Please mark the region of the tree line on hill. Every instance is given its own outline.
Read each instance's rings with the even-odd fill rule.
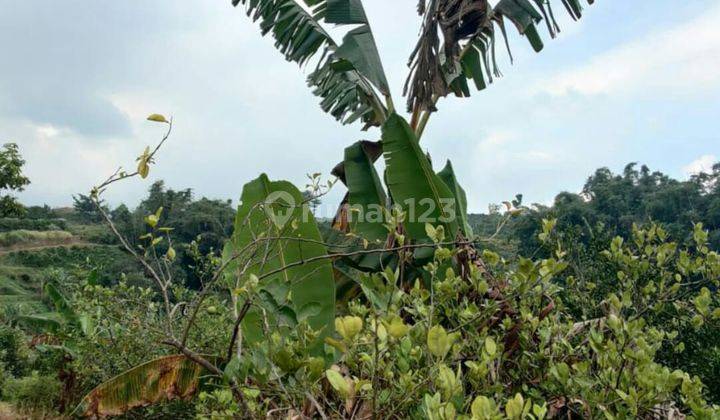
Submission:
[[[581,242],[587,244],[601,231],[609,238],[618,235],[624,238],[630,238],[634,224],[641,225],[654,222],[663,226],[675,241],[686,242],[691,234],[693,223],[701,223],[709,232],[709,243],[714,250],[720,248],[720,170],[720,164],[715,164],[711,171],[693,175],[687,180],[677,180],[659,171],[652,171],[646,166],[629,163],[620,174],[602,167],[589,177],[580,193],[562,192],[556,196],[551,206],[539,205],[523,206],[521,194],[509,205],[516,213],[497,234],[493,245],[513,243],[512,249],[524,256],[542,256],[543,249],[537,235],[542,231],[542,219],[557,219],[556,229],[574,237]],[[469,215],[476,233],[485,238],[492,236],[503,219],[499,206],[494,206],[488,214]]]

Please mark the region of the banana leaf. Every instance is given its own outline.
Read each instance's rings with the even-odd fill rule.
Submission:
[[[377,143],[367,142],[358,142],[345,149],[344,162],[345,183],[348,188],[348,198],[347,203],[351,211],[349,215],[350,219],[349,223],[350,231],[371,242],[384,241],[389,233],[383,225],[384,216],[383,212],[387,205],[387,196],[373,163],[376,154],[373,150],[378,149]],[[374,217],[375,213],[379,213],[379,218]]]
[[[457,216],[460,227],[466,239],[473,237],[473,232],[468,220],[467,211],[467,203],[466,192],[458,183],[450,160],[448,160],[444,169],[438,173],[438,175],[448,187],[452,193],[455,199],[455,208],[454,210]]]
[[[100,417],[120,415],[131,409],[178,399],[187,400],[193,397],[198,389],[200,376],[203,370],[201,366],[188,359],[183,355],[170,355],[153,360],[133,368],[101,384],[86,395],[73,412],[72,416]]]
[[[428,158],[421,150],[416,135],[405,120],[396,114],[392,114],[382,128],[383,147],[386,166],[386,182],[395,205],[400,205],[406,216],[404,226],[410,238],[417,241],[425,241],[429,240],[425,227],[426,223],[436,226],[443,225],[447,239],[454,239],[459,227],[455,203],[455,197],[448,187],[434,171]]]
[[[307,80],[315,95],[321,98],[321,108],[343,123],[348,125],[361,118],[366,127],[380,125],[386,112],[382,99],[377,94],[373,86],[385,96],[389,96],[390,92],[375,42],[360,0],[304,0],[305,5],[295,0],[233,0],[233,5],[243,4],[253,21],[259,20],[262,34],[273,33],[276,48],[289,60],[304,66],[316,55],[320,56]],[[324,22],[330,24],[348,25],[363,24],[345,35],[342,44],[338,45],[322,24]]]
[[[56,332],[59,330],[62,325],[56,314],[52,313],[44,314],[21,315],[17,317],[17,322],[24,327],[37,333]]]
[[[331,259],[321,259],[311,262],[303,262],[312,258],[327,255],[327,250],[324,245],[314,218],[298,189],[285,180],[272,182],[263,173],[259,178],[245,185],[236,218],[233,236],[226,246],[224,257],[226,261],[236,256],[237,264],[231,264],[226,275],[234,279],[236,287],[242,287],[251,275],[258,276],[260,288],[272,296],[273,303],[266,313],[270,327],[280,326],[282,314],[274,313],[273,307],[289,307],[297,314],[310,306],[317,308],[306,320],[313,329],[321,331],[319,341],[331,331],[334,320],[335,290]],[[256,308],[249,311],[242,324],[245,343],[252,345],[266,338],[262,311]],[[248,269],[241,277],[237,276],[239,266],[245,266],[247,262]]]
[[[56,310],[62,317],[65,322],[74,326],[80,326],[80,319],[67,300],[57,289],[52,283],[47,283],[44,288],[47,295],[51,300]]]

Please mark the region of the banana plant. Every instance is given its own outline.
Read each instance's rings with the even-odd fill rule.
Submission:
[[[364,130],[374,127],[381,127],[382,140],[378,142],[359,141],[346,148],[343,161],[332,171],[346,186],[348,191],[333,223],[336,229],[355,238],[366,247],[384,243],[388,237],[384,219],[353,221],[354,212],[373,206],[382,208],[399,207],[411,218],[402,226],[409,240],[417,242],[429,241],[422,218],[444,226],[447,237],[473,238],[472,231],[467,220],[465,192],[457,181],[450,161],[438,174],[418,143],[439,99],[450,94],[462,97],[470,96],[469,80],[479,90],[485,89],[500,73],[496,58],[496,33],[500,32],[512,61],[506,27],[511,22],[536,52],[544,46],[537,27],[544,20],[549,35],[554,38],[560,30],[551,3],[561,4],[573,19],[580,19],[583,9],[580,0],[499,0],[494,6],[487,0],[419,0],[417,9],[422,18],[420,36],[409,60],[410,71],[403,92],[407,99],[408,121],[397,114],[372,31],[361,0],[233,0],[234,5],[244,5],[250,18],[260,21],[262,34],[272,33],[276,46],[288,60],[303,66],[315,62],[307,82],[321,99],[321,108],[343,123],[350,124],[361,118]],[[364,256],[345,261],[357,269],[374,270],[383,264],[382,258]],[[326,25],[352,26],[338,44],[325,29]],[[380,154],[384,154],[386,188],[382,184],[373,164]]]
[[[505,23],[511,22],[536,52],[544,47],[537,27],[543,20],[551,38],[560,31],[551,4],[562,4],[573,20],[583,16],[580,0],[500,0],[493,6],[489,0],[419,0],[417,10],[422,20],[420,36],[409,60],[409,74],[403,90],[409,117],[400,116],[395,108],[376,42],[361,0],[231,0],[234,6],[242,5],[251,19],[259,23],[262,35],[272,34],[276,47],[287,60],[311,69],[306,80],[313,93],[320,98],[320,108],[345,125],[360,122],[364,131],[380,127],[379,142],[355,142],[345,150],[345,157],[332,171],[349,189],[333,224],[339,236],[352,238],[359,247],[384,246],[401,233],[387,228],[385,218],[352,221],[353,209],[373,206],[389,213],[394,206],[410,217],[398,228],[406,241],[421,243],[431,240],[423,215],[434,224],[443,226],[447,238],[473,238],[466,214],[467,199],[450,162],[438,173],[419,143],[431,115],[436,112],[439,99],[451,94],[461,97],[471,96],[469,81],[481,91],[501,75],[496,60],[496,34],[499,29],[512,61]],[[301,217],[307,208],[298,189],[285,181],[271,181],[263,174],[244,187],[233,236],[223,251],[225,279],[235,299],[243,295],[252,308],[243,316],[236,357],[241,356],[240,345],[251,347],[263,339],[268,325],[281,330],[305,322],[320,334],[314,351],[321,353],[321,338],[330,331],[334,314],[336,280],[344,291],[352,289],[353,269],[376,270],[389,262],[384,256],[336,259],[334,270],[313,218]],[[84,399],[75,414],[92,416],[122,413],[130,408],[176,398],[190,398],[198,388],[202,367],[179,354],[143,364],[101,385]],[[330,24],[348,30],[338,43],[325,28]],[[386,165],[383,184],[374,164],[382,155]],[[415,254],[421,260],[427,255]]]

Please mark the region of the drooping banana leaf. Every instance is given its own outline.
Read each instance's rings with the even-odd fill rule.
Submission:
[[[455,199],[451,191],[434,171],[426,155],[422,152],[415,134],[406,121],[396,114],[392,114],[382,128],[382,137],[384,154],[386,165],[386,182],[395,205],[399,205],[404,211],[406,215],[404,226],[411,239],[422,241],[428,238],[425,227],[426,223],[436,226],[443,225],[447,239],[453,240],[459,228],[457,215],[453,214]]]
[[[501,0],[493,7],[489,0],[433,0],[431,7],[419,9],[424,20],[420,37],[410,58],[411,70],[405,88],[408,110],[415,112],[430,110],[434,112],[436,99],[452,93],[462,97],[470,96],[465,80],[456,80],[461,77],[473,80],[478,90],[483,90],[492,79],[501,75],[497,67],[495,48],[496,29],[500,30],[512,61],[506,30],[506,20],[512,22],[522,36],[526,37],[535,51],[540,52],[544,47],[537,26],[544,19],[549,35],[554,38],[560,30],[551,7],[553,0]],[[578,19],[583,15],[580,0],[554,0],[563,5],[573,19]],[[463,73],[456,72],[458,61],[462,66]],[[587,4],[593,4],[595,0],[587,0]]]
[[[373,86],[385,96],[389,96],[389,90],[376,45],[360,0],[305,0],[305,6],[295,0],[233,0],[233,5],[244,4],[252,20],[260,20],[262,34],[273,33],[277,47],[289,61],[294,61],[303,67],[315,54],[321,54],[315,69],[308,77],[308,82],[317,96],[321,97],[321,108],[342,122],[348,124],[360,119],[365,122],[365,126],[379,125],[384,119],[386,111],[382,101]],[[322,21],[331,24],[362,24],[362,26],[351,31],[344,37],[342,45],[338,45],[321,25]]]
[[[57,289],[52,283],[47,283],[44,288],[47,295],[51,300],[58,314],[60,314],[66,323],[75,326],[80,326],[80,319],[67,300]]]
[[[374,162],[378,155],[375,150],[382,150],[378,143],[366,142],[358,142],[345,149],[344,160],[345,182],[348,189],[348,205],[351,211],[350,231],[366,239],[371,242],[384,241],[388,234],[387,230],[383,225],[384,210],[387,205],[387,196],[381,181],[374,166]]]
[[[153,360],[133,368],[101,384],[87,394],[71,415],[97,418],[122,414],[133,408],[145,406],[178,399],[187,400],[194,396],[198,389],[199,381],[203,368],[183,355],[170,355]]]
[[[28,329],[39,333],[52,332],[58,331],[62,325],[56,314],[52,313],[42,315],[44,314],[21,315],[17,317],[17,323]]]
[[[345,149],[344,160],[333,168],[332,174],[341,180],[348,190],[333,221],[333,230],[327,238],[333,253],[346,252],[353,249],[366,249],[383,247],[389,233],[383,225],[385,221],[385,212],[388,202],[387,195],[373,163],[382,155],[382,142],[359,141]],[[383,266],[391,265],[394,257],[391,253],[375,253],[342,258],[352,268],[364,271],[377,271]]]
[[[335,53],[335,57],[341,60],[345,60],[352,64],[353,68],[375,85],[383,95],[390,96],[390,90],[376,46],[374,38],[369,26],[365,24],[347,33],[342,44]]]
[[[282,324],[278,315],[272,311],[277,307],[290,307],[296,314],[303,313],[310,306],[316,308],[306,321],[312,328],[321,332],[320,338],[331,332],[331,326],[334,320],[335,292],[331,259],[321,259],[311,262],[304,262],[309,259],[328,255],[314,218],[298,189],[285,180],[272,182],[263,173],[260,177],[244,186],[233,235],[224,253],[225,259],[237,257],[237,264],[228,268],[230,277],[235,276],[236,285],[241,288],[252,274],[260,280],[259,286],[272,297],[273,304],[266,312],[268,325],[272,327]],[[255,343],[265,339],[263,311],[253,307],[243,321],[244,343]],[[242,276],[237,277],[238,268],[248,266]]]
[[[455,208],[454,210],[457,215],[458,223],[465,237],[466,238],[470,238],[474,235],[472,229],[468,221],[467,210],[467,199],[465,190],[460,185],[457,181],[451,162],[448,160],[444,169],[437,173],[441,180],[445,183],[452,193],[455,199]]]
[[[494,8],[495,15],[505,17],[514,23],[520,33],[526,36],[535,51],[538,52],[543,49],[543,44],[536,27],[535,24],[541,22],[543,18],[541,14],[532,5],[529,0],[501,0]],[[542,1],[535,4],[542,5]],[[554,36],[552,29],[551,32]]]

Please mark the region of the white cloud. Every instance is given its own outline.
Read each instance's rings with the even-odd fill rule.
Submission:
[[[702,156],[683,167],[683,171],[687,176],[698,174],[704,172],[711,172],[713,164],[718,161],[717,156],[708,154]]]
[[[38,136],[44,139],[49,139],[57,136],[60,132],[57,128],[51,125],[42,125],[44,126],[40,126],[36,129]]]
[[[667,29],[649,33],[637,40],[632,41],[597,56],[588,64],[560,74],[538,89],[557,95],[561,95],[576,92],[589,95],[598,94],[614,94],[632,91],[642,91],[651,89],[680,90],[706,89],[711,85],[720,85],[720,33],[717,29],[720,25],[720,7],[716,6],[700,16],[692,20]]]

